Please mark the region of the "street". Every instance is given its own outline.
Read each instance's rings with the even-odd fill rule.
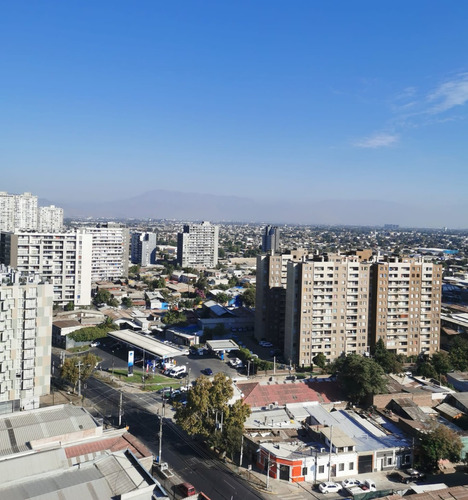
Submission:
[[[185,481],[192,483],[198,491],[202,491],[213,500],[222,499],[232,500],[241,499],[245,500],[269,498],[252,489],[226,466],[221,462],[211,457],[208,452],[177,428],[169,419],[165,417],[163,428],[162,462],[167,462],[178,478],[176,484]],[[129,431],[141,440],[153,453],[157,458],[159,441],[158,433],[159,427],[159,420],[156,412],[162,408],[161,399],[154,393],[142,394],[123,392],[123,409],[122,424],[129,425]],[[114,423],[118,420],[120,392],[95,378],[89,378],[84,391],[84,395],[107,421]],[[171,410],[166,406],[167,411]]]

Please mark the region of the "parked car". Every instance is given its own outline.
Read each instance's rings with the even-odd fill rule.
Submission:
[[[388,475],[389,479],[407,484],[408,484],[414,481],[420,481],[425,479],[425,474],[414,469],[410,468],[411,469],[395,471]]]
[[[193,496],[196,495],[196,491],[194,486],[189,483],[185,482],[178,485],[177,488],[181,494],[185,497]]]
[[[345,488],[351,488],[356,486],[360,486],[361,482],[357,479],[353,478],[349,478],[342,481],[342,486]]]
[[[332,482],[322,482],[323,483],[320,483],[318,489],[319,487],[320,492],[325,493],[335,493],[341,490],[343,488],[340,484]]]
[[[95,347],[100,346],[100,342],[98,341],[95,341],[91,342],[90,346],[93,347]]]
[[[206,375],[209,376],[213,375],[213,372],[211,368],[208,367],[201,371]]]

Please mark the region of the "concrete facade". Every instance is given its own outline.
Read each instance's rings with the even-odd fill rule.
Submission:
[[[42,284],[40,285],[16,285],[0,286],[0,413],[9,412],[15,409],[30,409],[39,407],[39,397],[49,393],[50,389],[53,286]]]
[[[0,261],[24,273],[36,273],[53,285],[54,295],[54,302],[63,305],[72,302],[78,306],[85,306],[91,304],[91,278],[92,238],[81,230],[73,232],[54,233],[16,231],[12,233],[0,233]]]
[[[140,232],[132,233],[131,240],[131,262],[145,267],[151,264],[156,264],[157,256],[156,257],[157,237],[156,233]]]
[[[205,221],[200,224],[190,224],[184,225],[182,234],[178,232],[177,259],[178,264],[184,267],[209,268],[216,267],[218,260],[218,249],[219,227]]]

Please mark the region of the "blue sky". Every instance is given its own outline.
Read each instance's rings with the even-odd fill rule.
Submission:
[[[378,200],[414,204],[421,208],[466,203],[468,90],[467,3],[420,0],[365,1],[259,0],[227,2],[223,1],[10,1],[0,3],[0,139],[1,189],[10,192],[30,191],[58,203],[63,200],[112,200],[156,189],[252,197],[262,201]]]

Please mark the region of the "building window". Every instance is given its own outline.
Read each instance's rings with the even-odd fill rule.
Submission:
[[[319,474],[323,474],[325,471],[325,467],[324,465],[320,465],[318,469]]]
[[[340,463],[338,466],[338,470],[340,471],[344,471],[344,465],[345,465],[344,463]]]
[[[308,469],[307,467],[303,467],[302,470],[302,474],[303,476],[307,476]]]
[[[388,457],[387,460],[387,465],[390,465],[388,466],[392,465],[392,457]]]
[[[350,462],[349,464],[349,468],[350,472],[352,470],[354,470],[354,462]]]

